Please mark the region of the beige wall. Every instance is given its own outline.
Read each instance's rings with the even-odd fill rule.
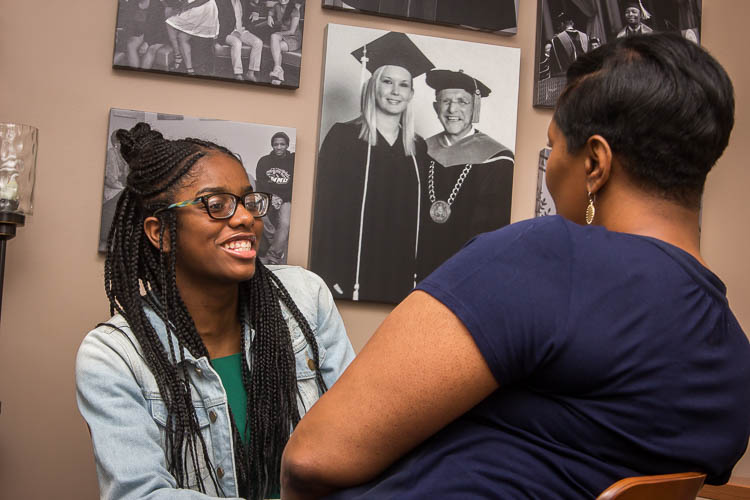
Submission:
[[[531,105],[536,0],[521,0],[518,36],[504,37],[444,27],[321,10],[319,0],[308,0],[301,88],[295,91],[115,70],[111,69],[115,1],[68,0],[64,2],[4,1],[0,21],[0,121],[16,121],[38,126],[40,134],[35,214],[8,245],[0,342],[0,499],[33,498],[84,499],[97,497],[94,465],[86,428],[75,407],[73,364],[77,347],[86,331],[109,316],[102,285],[103,259],[96,253],[108,113],[111,107],[164,112],[297,127],[297,160],[290,256],[292,264],[306,265],[308,246],[323,44],[323,27],[327,23],[355,24],[522,48],[513,221],[529,217],[533,214],[538,150],[545,145],[549,111],[534,110]],[[737,90],[737,122],[730,147],[709,180],[705,199],[703,245],[706,259],[728,285],[731,303],[746,331],[750,331],[750,243],[744,191],[750,184],[750,174],[742,148],[750,138],[750,75],[741,41],[750,13],[748,0],[704,0],[704,43],[730,72]],[[344,303],[339,304],[355,348],[360,349],[391,308],[387,306]],[[734,471],[741,476],[750,477],[750,458]]]

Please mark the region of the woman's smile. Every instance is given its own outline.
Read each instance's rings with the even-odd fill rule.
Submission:
[[[384,112],[390,114],[400,114],[404,112],[413,95],[412,80],[410,73],[405,69],[399,66],[386,66],[380,77],[376,87],[376,103],[379,109]]]
[[[177,274],[185,281],[188,275],[201,289],[211,283],[236,283],[250,279],[254,275],[258,246],[263,229],[262,219],[255,217],[239,202],[234,213],[230,218],[218,220],[209,217],[204,207],[195,206],[182,209],[178,220],[180,251],[177,256]],[[222,153],[211,153],[198,161],[195,181],[176,195],[178,199],[187,199],[209,193],[226,192],[238,195],[252,191],[246,172],[236,158]]]
[[[243,233],[230,237],[229,241],[221,242],[220,247],[232,255],[242,259],[251,259],[255,258],[257,254],[256,237],[254,234]]]

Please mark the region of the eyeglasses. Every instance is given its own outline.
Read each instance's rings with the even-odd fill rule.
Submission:
[[[160,212],[174,208],[178,208],[202,203],[204,206],[208,215],[214,219],[221,220],[230,218],[235,214],[238,203],[242,203],[247,211],[254,217],[261,217],[265,216],[268,210],[271,198],[270,194],[262,192],[250,192],[240,197],[231,193],[219,193],[201,196],[194,199],[175,203],[155,211],[154,216]]]
[[[446,98],[439,101],[440,106],[446,108],[452,104],[456,105],[461,108],[469,106],[472,102],[464,98],[448,99]]]

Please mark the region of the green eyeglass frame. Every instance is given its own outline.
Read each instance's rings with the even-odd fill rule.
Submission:
[[[179,208],[199,204],[203,204],[207,214],[213,219],[220,220],[228,219],[234,216],[238,204],[242,203],[246,210],[251,213],[254,217],[262,217],[267,214],[272,195],[268,193],[260,192],[249,192],[242,196],[238,196],[232,193],[214,193],[201,196],[191,200],[181,201],[155,211],[154,215],[173,208]]]

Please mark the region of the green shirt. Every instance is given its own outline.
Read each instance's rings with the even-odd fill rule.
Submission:
[[[211,360],[212,365],[218,374],[226,392],[229,406],[242,439],[246,446],[249,442],[249,436],[246,431],[247,413],[247,394],[242,382],[242,356],[240,352],[232,355]]]
[[[245,445],[249,445],[249,435],[245,427],[247,419],[247,394],[242,382],[242,357],[240,352],[232,355],[220,358],[212,359],[211,363],[219,376],[226,392],[229,406],[240,434]],[[270,494],[269,498],[275,499],[280,498],[280,493],[276,491]]]

